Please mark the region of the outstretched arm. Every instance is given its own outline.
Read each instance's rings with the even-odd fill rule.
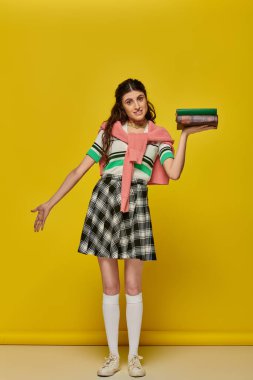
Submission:
[[[57,191],[47,202],[50,208],[51,208],[72,189],[83,176],[91,167],[95,162],[89,155],[86,155],[80,164],[69,173],[60,187]]]
[[[47,217],[53,207],[72,189],[83,176],[92,166],[94,163],[99,161],[102,156],[102,139],[101,141],[102,134],[99,132],[95,141],[91,148],[89,150],[84,158],[79,165],[70,172],[67,176],[64,181],[56,192],[49,200],[33,209],[30,211],[34,212],[39,211],[35,221],[34,226],[34,231],[37,232],[41,229],[42,231]]]
[[[187,127],[182,130],[177,151],[174,158],[168,158],[164,161],[163,165],[167,174],[171,179],[176,180],[180,178],[184,165],[185,161],[186,147],[187,139],[190,134],[210,129],[217,129],[217,126],[201,125],[201,126],[197,126]]]
[[[42,204],[31,210],[33,212],[39,211],[35,221],[34,226],[34,232],[38,232],[41,228],[42,231],[47,217],[54,205],[60,201],[75,185],[82,177],[91,167],[95,162],[89,155],[86,155],[80,164],[69,173],[60,187],[54,195],[46,202]]]

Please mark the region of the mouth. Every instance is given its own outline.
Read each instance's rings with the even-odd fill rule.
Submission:
[[[138,115],[142,114],[142,110],[138,111],[133,113],[136,115]]]

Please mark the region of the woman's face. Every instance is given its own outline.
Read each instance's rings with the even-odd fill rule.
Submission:
[[[145,120],[145,116],[148,110],[148,107],[147,100],[144,93],[141,91],[134,90],[125,94],[122,98],[122,105],[130,121],[137,123]]]

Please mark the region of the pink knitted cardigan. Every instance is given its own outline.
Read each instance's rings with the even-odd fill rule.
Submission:
[[[126,133],[124,130],[120,121],[115,122],[112,128],[112,136],[113,136],[129,144],[125,155],[122,175],[121,198],[121,212],[129,212],[129,196],[131,183],[134,167],[134,162],[141,164],[146,149],[147,141],[162,142],[170,145],[170,146],[174,155],[175,151],[173,145],[174,141],[166,129],[163,127],[158,126],[150,120],[148,122],[148,132],[136,133]],[[157,155],[154,164],[151,177],[147,184],[169,184],[169,178],[159,159],[159,155]],[[101,176],[105,165],[105,159],[103,158],[99,161],[100,169],[100,174]],[[106,121],[100,127],[99,131],[106,128]]]

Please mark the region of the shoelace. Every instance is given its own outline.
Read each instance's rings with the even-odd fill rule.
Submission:
[[[140,364],[139,359],[143,359],[143,357],[139,355],[135,355],[130,359],[129,364],[129,366],[134,366],[140,369],[142,368],[141,363]]]
[[[114,360],[116,360],[117,357],[112,355],[109,355],[109,357],[104,357],[105,361],[106,360],[102,367],[110,366]]]

